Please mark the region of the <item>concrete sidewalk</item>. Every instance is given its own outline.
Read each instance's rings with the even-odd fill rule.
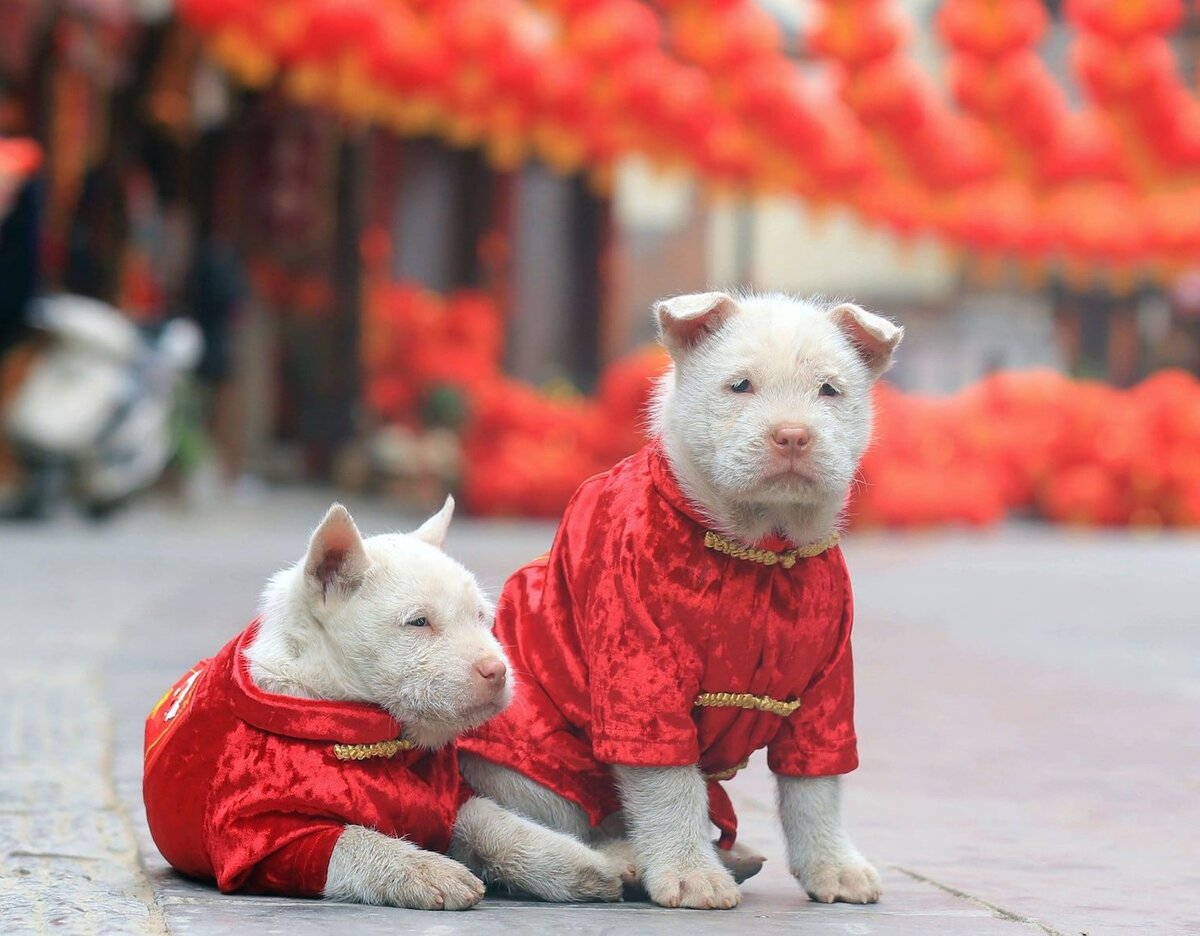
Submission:
[[[46,931],[120,933],[366,932],[607,932],[929,934],[1200,934],[1200,615],[1194,594],[1200,566],[1200,538],[1081,534],[1015,527],[994,535],[848,537],[846,548],[856,586],[861,768],[846,783],[846,810],[852,833],[884,873],[885,900],[875,907],[813,906],[787,874],[772,813],[772,785],[761,759],[728,786],[742,816],[742,836],[771,856],[764,874],[745,884],[743,907],[731,912],[668,911],[645,904],[569,907],[491,898],[472,912],[451,915],[221,895],[173,876],[149,841],[140,805],[141,728],[146,710],[177,675],[248,622],[264,577],[297,556],[326,503],[321,495],[274,495],[256,507],[189,516],[147,507],[99,530],[68,519],[41,528],[0,528],[0,934]],[[448,548],[491,585],[550,541],[552,526],[459,523]],[[367,503],[354,511],[365,532],[404,527],[404,519]]]

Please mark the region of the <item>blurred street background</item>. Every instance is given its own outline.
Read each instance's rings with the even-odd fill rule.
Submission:
[[[651,927],[866,933],[1199,933],[1200,794],[1200,615],[1194,595],[1200,542],[1200,8],[1176,0],[0,0],[0,755],[0,931],[203,932],[398,925],[390,912],[220,897],[171,877],[145,835],[137,786],[142,716],[169,682],[247,623],[264,576],[294,558],[330,499],[348,500],[366,532],[405,527],[453,491],[461,508],[451,550],[493,585],[543,547],[575,486],[642,445],[644,404],[666,356],[652,341],[651,302],[677,293],[736,287],[850,298],[906,326],[898,363],[877,390],[877,433],[847,507],[847,548],[858,591],[863,768],[849,783],[850,826],[885,869],[888,898],[877,909],[810,907],[785,876],[763,765],[733,785],[748,831],[774,857],[736,915],[702,916],[631,907],[574,912],[510,902],[451,921],[457,926],[562,927]],[[405,928],[445,925],[403,913]]]

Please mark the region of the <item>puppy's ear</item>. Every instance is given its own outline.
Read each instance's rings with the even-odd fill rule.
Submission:
[[[654,306],[654,313],[661,341],[676,360],[698,345],[739,309],[737,302],[722,291],[678,296],[660,301]]]
[[[448,495],[442,508],[435,514],[427,520],[412,534],[426,542],[440,549],[443,546],[454,510],[455,502],[452,496]]]
[[[830,315],[836,325],[851,342],[870,372],[872,378],[877,378],[885,372],[892,363],[893,355],[903,336],[903,328],[883,317],[867,311],[852,303],[842,303],[831,310]]]
[[[350,514],[344,506],[335,502],[329,509],[323,520],[312,535],[304,562],[305,577],[320,588],[323,600],[331,588],[347,591],[357,587],[368,568],[369,562],[361,536]]]

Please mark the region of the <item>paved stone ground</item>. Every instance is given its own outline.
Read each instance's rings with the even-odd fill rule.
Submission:
[[[770,778],[760,760],[729,786],[743,820],[743,836],[771,856],[765,872],[745,885],[743,906],[732,912],[669,911],[634,902],[613,906],[563,907],[491,897],[470,913],[449,915],[223,895],[173,876],[146,833],[139,787],[142,718],[176,675],[246,624],[265,575],[297,557],[324,504],[319,494],[275,495],[253,507],[184,515],[162,506],[144,508],[99,529],[65,517],[41,528],[0,528],[0,933],[318,933],[335,926],[353,932],[470,933],[626,932],[876,934],[1200,934],[1200,608],[1200,537],[1084,534],[1014,527],[997,534],[850,537],[846,545],[856,584],[861,769],[845,784],[848,821],[861,847],[881,865],[887,894],[877,907],[813,906],[788,877],[772,815]],[[553,531],[550,526],[460,523],[449,548],[494,587],[522,560],[543,550]],[[363,504],[355,512],[367,532],[404,527],[404,520],[379,505]]]

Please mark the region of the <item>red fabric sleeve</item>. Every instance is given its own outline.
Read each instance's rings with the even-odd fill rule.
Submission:
[[[217,884],[222,892],[262,893],[300,897],[323,897],[330,855],[345,826],[336,820],[281,812],[265,812],[233,818],[210,837],[210,855]]]
[[[681,766],[699,762],[697,730],[691,715],[700,680],[691,662],[694,655],[681,651],[677,622],[662,619],[658,614],[668,612],[672,604],[655,599],[663,593],[661,574],[645,556],[653,551],[627,537],[618,549],[604,555],[603,572],[596,575],[586,610],[584,630],[590,677],[593,753],[603,763],[648,767]]]
[[[847,580],[845,602],[837,640],[829,662],[816,676],[803,694],[801,707],[787,719],[768,746],[768,765],[774,773],[791,776],[814,777],[848,773],[858,766],[857,743],[854,725],[854,691],[851,634],[853,618],[852,600]]]

